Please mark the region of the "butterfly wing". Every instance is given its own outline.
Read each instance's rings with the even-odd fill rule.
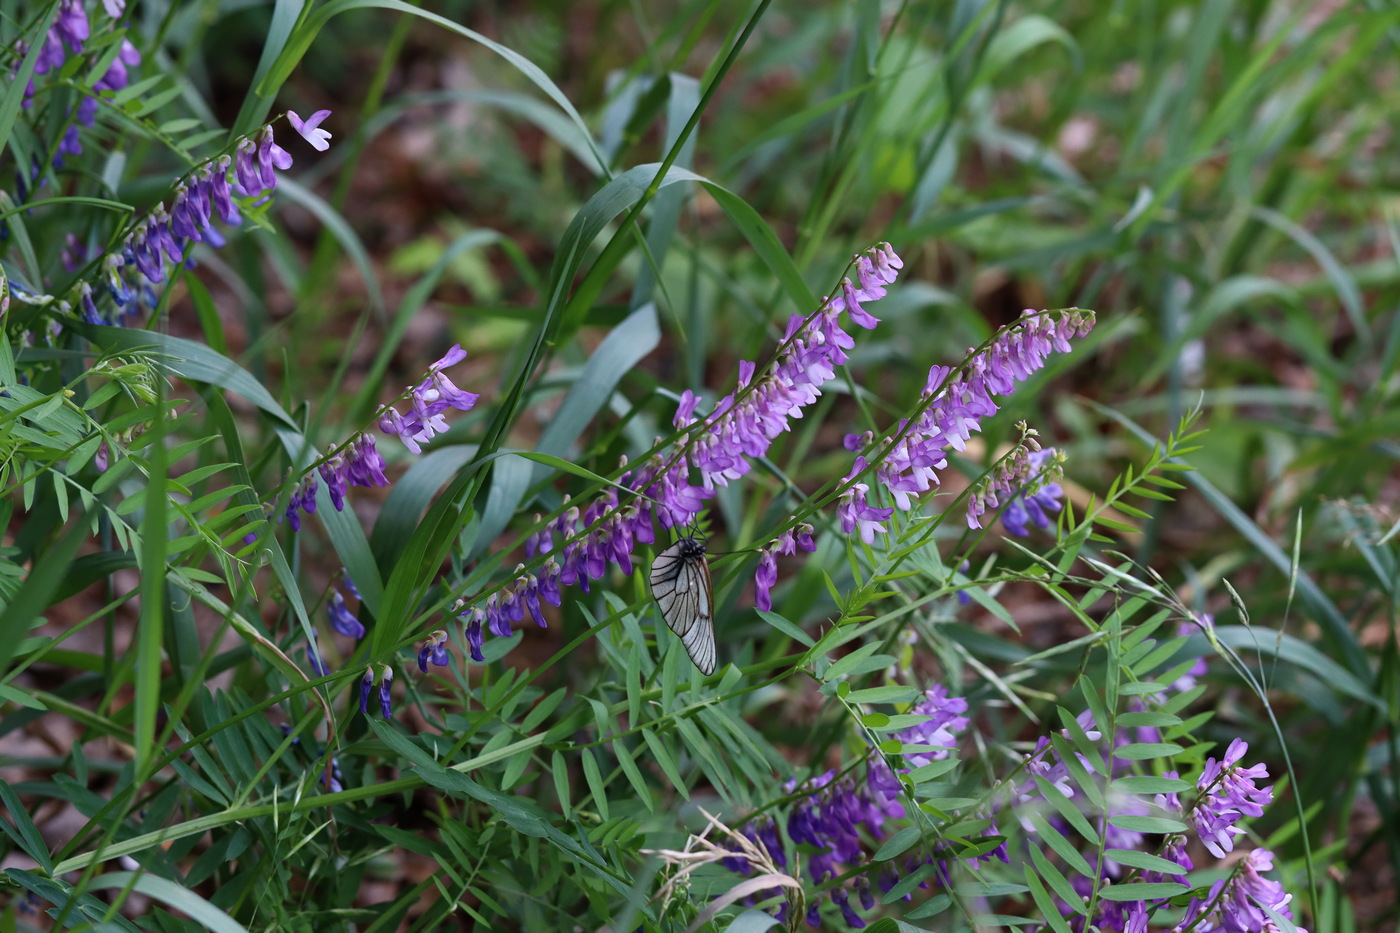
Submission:
[[[650,581],[654,597],[668,626],[681,638],[691,660],[706,675],[713,674],[716,662],[716,645],[713,624],[712,584],[703,548],[693,539],[682,539],[658,555],[651,570]]]

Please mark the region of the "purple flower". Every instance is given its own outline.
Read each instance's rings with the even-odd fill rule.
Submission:
[[[287,114],[288,120],[299,135],[318,151],[325,151],[329,148],[331,135],[328,131],[318,128],[322,121],[331,114],[331,110],[319,110],[303,121],[295,111],[288,110]]]
[[[465,624],[465,634],[472,659],[480,664],[486,660],[482,652],[483,640],[483,629],[484,611],[477,607],[473,607],[468,614],[458,615]]]
[[[1192,815],[1198,835],[1207,849],[1219,859],[1233,849],[1233,838],[1245,831],[1234,824],[1243,816],[1258,817],[1273,799],[1272,786],[1259,788],[1254,781],[1268,778],[1268,772],[1262,763],[1249,768],[1238,767],[1237,763],[1249,749],[1247,743],[1237,738],[1230,745],[1221,761],[1209,758],[1197,785],[1202,793],[1195,805]]]
[[[274,142],[272,126],[267,124],[260,133],[257,149],[257,158],[262,190],[273,190],[277,184],[274,169],[285,170],[291,167],[293,161],[290,155]]]
[[[741,362],[739,390],[722,399],[709,414],[698,420],[703,426],[689,450],[681,457],[699,469],[703,488],[710,491],[748,473],[753,459],[763,456],[778,436],[788,430],[791,419],[802,417],[802,409],[820,397],[823,384],[834,376],[836,367],[847,361],[846,350],[855,344],[839,324],[842,311],[857,326],[873,327],[876,320],[861,308],[860,301],[876,300],[886,294],[883,286],[894,280],[894,270],[903,265],[887,243],[855,258],[861,287],[843,281],[842,295],[829,298],[810,319],[797,314],[789,320],[784,341],[770,370],[758,378],[755,363]],[[691,425],[698,399],[687,392],[674,420],[678,426]],[[671,504],[676,524],[685,524],[698,513],[699,502],[693,498],[688,504]]]
[[[1191,901],[1182,920],[1174,929],[1189,929],[1227,933],[1278,933],[1279,927],[1260,905],[1291,920],[1294,916],[1288,906],[1293,896],[1285,892],[1280,884],[1263,877],[1262,873],[1273,868],[1273,854],[1263,848],[1249,851],[1232,877],[1215,881],[1205,896]],[[1299,928],[1299,933],[1308,932]]]
[[[85,282],[80,285],[81,305],[83,312],[82,317],[88,324],[101,325],[106,323],[98,312],[97,308],[92,296],[92,288]]]
[[[777,583],[777,556],[793,556],[797,551],[812,552],[817,547],[812,536],[814,529],[810,524],[803,523],[795,528],[790,529],[771,541],[767,547],[760,551],[760,558],[755,577],[755,604],[758,609],[771,610],[771,588]]]
[[[878,508],[869,505],[866,498],[869,487],[866,483],[850,483],[854,478],[867,468],[864,456],[857,456],[852,469],[844,479],[849,484],[842,494],[842,500],[837,510],[843,533],[857,532],[864,543],[869,544],[873,542],[875,534],[886,532],[884,524],[893,514],[893,508]]]
[[[315,474],[308,474],[300,483],[289,499],[285,514],[289,523],[294,531],[299,531],[301,527],[300,512],[304,511],[308,514],[314,514],[316,510],[316,500],[317,480]]]
[[[924,750],[903,753],[905,767],[901,773],[947,758],[956,745],[956,733],[965,730],[970,721],[964,714],[968,709],[967,699],[950,696],[946,687],[940,684],[927,690],[923,698],[909,712],[913,715],[926,717],[924,721],[890,736],[908,746]],[[885,811],[896,817],[905,816],[905,810],[901,802],[902,788],[898,778],[882,757],[874,758],[868,770],[867,782],[873,797]]]
[[[1026,481],[1015,492],[1001,513],[1001,521],[1006,530],[1017,536],[1029,535],[1028,522],[1043,530],[1051,528],[1054,522],[1051,516],[1061,511],[1063,491],[1059,484],[1052,481],[1054,477],[1060,475],[1058,451],[1054,447],[1030,453]]]
[[[328,603],[328,616],[332,629],[339,634],[351,637],[358,640],[364,637],[365,629],[348,607],[343,597],[337,588],[331,587]]]
[[[744,476],[805,408],[821,396],[821,388],[845,361],[854,341],[842,327],[842,316],[859,327],[871,328],[878,322],[860,304],[881,298],[903,263],[886,243],[855,258],[857,285],[848,281],[809,318],[793,315],[772,365],[762,372],[754,362],[741,361],[737,389],[698,418],[699,397],[687,389],[682,394],[672,423],[692,432],[675,446],[629,469],[624,459],[620,478],[582,511],[572,506],[527,537],[526,556],[555,555],[535,582],[521,570],[514,583],[462,617],[474,658],[478,659],[484,631],[506,636],[527,610],[539,625],[545,624],[538,600],[558,605],[560,585],[577,585],[587,593],[591,582],[605,576],[611,564],[630,575],[637,543],[655,543],[653,516],[666,529],[691,524],[718,487]],[[467,355],[456,345],[412,391],[411,411],[406,415],[389,406],[378,415],[381,431],[398,436],[413,453],[446,426],[440,414],[449,407],[468,411],[478,397],[455,387],[442,371]],[[815,549],[811,526],[803,525],[773,540],[759,560],[756,601],[760,608],[771,607],[770,589],[776,582],[776,557]],[[869,541],[893,511],[866,504],[863,485],[849,491],[842,516]]]
[[[382,717],[387,720],[392,718],[391,691],[391,686],[394,674],[391,667],[385,666],[379,684],[379,700]]]
[[[261,193],[263,187],[256,159],[258,147],[251,139],[245,138],[236,147],[234,159],[234,169],[236,180],[245,196],[255,196]]]
[[[881,757],[873,759],[863,783],[850,776],[837,779],[833,770],[799,784],[789,780],[784,790],[804,794],[791,810],[785,826],[794,844],[807,847],[806,869],[812,883],[820,885],[870,861],[866,839],[878,841],[886,837],[885,822],[906,817],[899,780]],[[945,687],[935,685],[910,712],[925,718],[923,722],[893,735],[911,749],[932,746],[942,747],[904,753],[905,771],[947,757],[956,741],[954,735],[968,726],[966,700],[949,696]],[[766,850],[778,867],[786,870],[788,862],[776,825],[766,818],[750,824],[743,834]],[[837,885],[829,895],[849,927],[863,927],[865,922],[850,904],[850,889]],[[874,909],[874,899],[868,883],[861,879],[856,882],[856,892],[864,910]],[[734,858],[723,862],[731,870],[748,875],[752,868],[745,859]],[[915,856],[905,866],[911,872],[932,859]],[[886,891],[897,881],[897,874],[888,873],[881,883]],[[808,924],[819,925],[818,904],[808,913]],[[993,822],[989,833],[997,834]]]
[[[446,645],[448,637],[445,630],[436,630],[419,645],[417,656],[418,664],[422,672],[426,673],[428,664],[446,667],[450,662],[450,655]]]
[[[59,12],[52,26],[51,35],[55,35],[68,44],[73,54],[79,54],[82,50],[83,45],[90,35],[89,21],[81,0],[65,0],[60,6]]]
[[[326,484],[334,508],[338,511],[343,511],[345,494],[348,490],[348,482],[345,459],[342,455],[335,455],[318,466],[318,472]]]
[[[902,512],[912,508],[919,495],[939,484],[938,472],[947,466],[947,450],[963,451],[972,433],[981,430],[981,419],[999,411],[993,395],[1006,395],[1043,365],[1050,352],[1070,350],[1069,338],[1087,334],[1094,322],[1092,312],[1077,311],[1050,313],[1027,310],[1019,322],[999,331],[992,341],[957,370],[938,365],[930,368],[923,395],[924,411],[916,418],[902,420],[881,444],[876,476]],[[859,528],[863,540],[869,543],[876,531],[883,531],[882,519],[860,518],[867,490],[851,488],[843,494],[842,523],[847,532]],[[1046,512],[1058,509],[1058,487],[1046,486],[1043,498],[1023,498],[1011,521],[1049,522]],[[998,500],[996,489],[984,493],[969,506],[969,521],[975,528],[979,510]],[[857,457],[857,467],[846,477],[848,482],[864,468],[864,457]]]
[[[755,584],[755,607],[760,610],[768,611],[772,609],[771,588],[777,583],[777,556],[774,550],[766,549],[760,552],[760,557],[754,580]]]
[[[386,464],[379,453],[373,436],[366,434],[360,434],[344,454],[344,473],[350,484],[365,488],[389,486],[389,481],[384,472]]]
[[[117,91],[127,87],[129,80],[129,68],[139,65],[142,60],[140,53],[128,39],[123,38],[121,48],[117,57],[113,61],[104,75],[94,86],[94,90],[101,91],[107,90]]]
[[[234,226],[241,222],[241,217],[233,202],[227,174],[232,162],[228,155],[223,155],[212,163],[212,171],[207,167],[210,198],[212,205],[226,224]]]
[[[424,380],[411,390],[411,412],[406,418],[390,405],[380,412],[377,424],[384,433],[398,436],[413,454],[421,453],[421,445],[449,428],[442,413],[450,408],[462,411],[472,410],[480,395],[460,390],[441,370],[462,361],[468,354],[457,343],[440,359],[433,364]]]
[[[369,696],[374,683],[374,674],[372,668],[367,668],[361,680],[359,695],[359,708],[362,714],[368,715],[367,705]]]

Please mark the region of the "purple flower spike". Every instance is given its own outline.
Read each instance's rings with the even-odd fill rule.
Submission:
[[[399,437],[413,454],[421,453],[421,445],[449,428],[443,413],[450,408],[465,411],[471,410],[479,398],[478,394],[462,391],[441,370],[464,360],[467,354],[458,343],[431,366],[425,379],[411,390],[411,412],[405,417],[390,405],[380,412],[378,424],[382,431]]]
[[[318,128],[322,121],[331,114],[331,110],[323,110],[317,111],[304,121],[299,116],[296,112],[288,110],[287,115],[289,121],[298,134],[317,151],[327,151],[331,135],[328,131]]]
[[[1272,786],[1259,788],[1254,781],[1268,778],[1268,772],[1262,763],[1249,768],[1241,768],[1237,764],[1248,749],[1247,743],[1237,738],[1230,745],[1220,763],[1210,757],[1197,784],[1202,794],[1192,813],[1198,835],[1207,849],[1219,859],[1233,849],[1234,837],[1245,832],[1234,824],[1244,816],[1258,817],[1273,799]]]
[[[1050,353],[1070,349],[1069,339],[1087,333],[1094,323],[1093,313],[1074,310],[1053,313],[1026,311],[1020,321],[999,331],[989,345],[956,370],[937,365],[930,368],[924,391],[924,412],[912,421],[902,421],[888,436],[899,436],[899,441],[884,440],[876,476],[902,512],[913,508],[920,495],[939,484],[938,472],[947,466],[947,450],[963,451],[971,434],[981,430],[981,419],[995,414],[1000,409],[993,396],[1005,395],[1043,366]],[[1060,488],[1045,479],[1026,488],[1025,478],[1042,474],[1023,459],[1015,465],[1026,467],[1014,483],[1009,468],[999,485],[996,480],[969,502],[968,520],[970,527],[980,527],[980,515],[1004,501],[1016,500],[1006,527],[1013,533],[1024,533],[1029,523],[1048,528],[1051,514],[1059,509]],[[867,544],[877,529],[872,519],[860,520],[866,489],[853,488],[843,493],[842,524],[848,530],[859,528]],[[871,267],[877,279],[886,274],[878,262]]]
[[[367,488],[389,486],[389,481],[383,470],[386,465],[378,450],[374,438],[367,434],[360,434],[345,453],[345,473],[350,484]]]
[[[1273,868],[1273,854],[1267,850],[1257,849],[1247,854],[1239,870],[1231,878],[1216,880],[1204,897],[1192,901],[1187,907],[1184,917],[1174,929],[1216,930],[1231,933],[1247,931],[1278,931],[1278,926],[1263,908],[1267,908],[1290,920],[1294,917],[1288,905],[1293,896],[1285,892],[1280,884],[1266,878],[1261,874]],[[1301,927],[1298,933],[1307,933]]]
[[[350,611],[343,597],[338,589],[331,588],[328,604],[328,616],[332,629],[338,633],[358,640],[365,636],[365,628]]]

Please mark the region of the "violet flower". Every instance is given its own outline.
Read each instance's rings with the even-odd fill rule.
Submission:
[[[379,683],[379,698],[381,714],[383,718],[387,720],[392,718],[392,707],[391,686],[394,674],[392,668],[386,665],[383,669],[383,673]]]
[[[1273,854],[1265,849],[1254,849],[1246,855],[1238,870],[1231,877],[1214,882],[1206,896],[1191,901],[1181,921],[1172,930],[1219,931],[1223,933],[1280,933],[1280,928],[1259,904],[1292,921],[1293,915],[1288,905],[1292,898],[1279,883],[1263,877],[1262,872],[1273,869]],[[1302,933],[1308,931],[1297,928]]]
[[[1022,443],[996,464],[985,481],[978,486],[969,497],[967,508],[967,523],[970,528],[981,528],[980,516],[1005,504],[1000,516],[1003,525],[1012,535],[1025,536],[1029,534],[1028,523],[1032,522],[1039,528],[1048,529],[1054,521],[1049,517],[1062,508],[1060,500],[1063,494],[1060,486],[1052,481],[1060,472],[1058,453],[1054,447],[1035,451],[1034,431],[1027,429]]]
[[[363,638],[365,634],[365,629],[348,607],[343,596],[337,588],[331,587],[328,603],[328,616],[332,629],[339,634],[351,637],[357,640]]]
[[[319,128],[322,121],[331,114],[331,110],[321,110],[317,111],[304,121],[300,117],[295,111],[288,110],[287,115],[289,122],[300,136],[317,151],[325,151],[329,149],[331,135],[328,131]]]
[[[881,442],[877,477],[901,511],[909,511],[920,494],[939,484],[938,472],[947,466],[947,450],[963,451],[972,433],[981,430],[981,420],[1000,410],[993,396],[1010,394],[1017,384],[1041,368],[1051,351],[1068,352],[1071,337],[1087,335],[1095,320],[1092,312],[1075,310],[1049,313],[1026,310],[1020,322],[1000,330],[987,347],[976,353],[957,371],[937,364],[930,368],[923,395],[926,407],[917,418],[902,420],[887,440]]]
[[[784,785],[786,792],[809,791],[794,805],[785,826],[793,843],[807,847],[806,870],[812,883],[820,885],[870,861],[866,838],[877,842],[887,836],[886,822],[908,816],[902,802],[903,790],[896,775],[882,757],[874,757],[863,782],[849,775],[838,779],[832,770],[801,784],[791,780]],[[947,689],[939,684],[928,691],[909,713],[925,717],[924,721],[892,735],[910,748],[940,746],[904,753],[904,771],[948,757],[956,743],[955,734],[968,726],[966,699],[949,696]],[[786,870],[788,860],[774,822],[765,819],[749,824],[743,834],[767,851],[777,866]],[[849,889],[839,886],[832,889],[830,898],[849,927],[863,927],[865,922],[849,903]],[[875,899],[862,878],[855,887],[863,909],[873,909]],[[724,859],[726,868],[747,875],[752,869],[744,858]],[[905,868],[910,871],[936,860],[930,856],[915,856],[908,859]],[[820,925],[819,905],[813,905],[806,918],[809,925]],[[893,869],[881,883],[888,891],[899,878]],[[1004,847],[992,853],[1005,859]]]
[[[448,638],[447,632],[443,630],[436,630],[430,634],[428,638],[419,644],[417,655],[418,664],[422,672],[426,673],[429,663],[438,666],[447,667],[450,663],[450,654],[446,645]]]
[[[372,667],[367,667],[365,672],[361,679],[359,694],[359,708],[362,714],[368,715],[368,710],[367,708],[369,696],[375,680]]]
[[[1219,859],[1233,849],[1233,837],[1245,832],[1235,825],[1243,816],[1258,817],[1273,799],[1272,786],[1259,788],[1254,781],[1268,778],[1268,771],[1262,763],[1249,768],[1239,767],[1237,763],[1248,750],[1248,744],[1236,737],[1231,743],[1221,761],[1210,757],[1198,782],[1202,795],[1196,802],[1192,815],[1196,830],[1204,846]]]
[[[421,453],[421,445],[449,428],[442,414],[450,408],[465,412],[472,410],[480,395],[461,390],[441,371],[467,358],[467,352],[457,343],[444,356],[432,364],[425,379],[410,390],[410,413],[406,418],[392,406],[386,406],[379,414],[378,425],[384,433],[397,436],[414,455]]]
[[[635,545],[655,543],[654,517],[666,529],[690,524],[719,487],[748,474],[754,459],[765,455],[775,439],[821,394],[822,387],[848,359],[845,351],[855,343],[842,327],[842,316],[859,327],[872,328],[878,322],[861,304],[882,298],[904,264],[886,243],[855,257],[856,284],[849,280],[808,319],[796,314],[789,320],[783,343],[771,367],[763,373],[749,360],[740,363],[738,389],[721,400],[708,414],[697,414],[701,399],[689,390],[683,392],[672,424],[688,430],[676,445],[627,470],[584,509],[570,505],[526,540],[527,557],[550,553],[556,555],[538,571],[534,584],[523,576],[484,604],[459,612],[473,659],[480,662],[483,633],[508,634],[527,609],[538,624],[544,623],[530,592],[557,606],[559,585],[576,585],[585,592],[613,566],[630,575]],[[411,451],[445,427],[431,420],[448,407],[469,408],[477,398],[454,387],[440,371],[466,355],[456,347],[434,366],[427,379],[414,390],[413,409],[407,417],[390,407],[380,412],[379,427],[386,433],[397,435]],[[787,534],[769,543],[778,555],[814,549],[809,526],[789,542]],[[761,558],[761,572],[768,573],[769,558]],[[759,600],[769,599],[760,580]],[[699,486],[691,482],[692,470],[699,474]]]
[[[382,668],[382,674],[379,679],[379,689],[378,693],[381,715],[386,719],[392,719],[391,687],[393,678],[393,669],[385,664]],[[369,699],[375,682],[375,677],[372,667],[367,667],[360,684],[359,699],[359,707],[362,714],[369,715],[368,708]]]
[[[755,607],[762,610],[772,610],[771,591],[777,580],[777,556],[793,556],[799,551],[811,553],[817,548],[813,537],[814,529],[812,525],[804,523],[794,529],[790,529],[771,541],[760,553],[759,563],[755,576]]]
[[[233,171],[240,196],[255,196],[276,185],[275,169],[286,169],[292,164],[291,157],[273,142],[270,127],[264,127],[258,134],[258,143],[246,137],[238,143],[233,159],[226,154],[202,164],[176,187],[169,214],[162,203],[135,225],[118,252],[105,257],[103,273],[108,292],[121,310],[119,319],[137,312],[136,304],[154,308],[158,297],[151,287],[167,281],[166,265],[186,262],[186,251],[190,243],[201,242],[215,248],[223,246],[226,239],[213,222],[217,219],[232,227],[242,222],[228,174]],[[98,88],[115,89],[126,85],[126,67],[140,62],[140,54],[126,43]],[[97,105],[91,98],[79,108],[79,121],[91,123],[86,107]]]

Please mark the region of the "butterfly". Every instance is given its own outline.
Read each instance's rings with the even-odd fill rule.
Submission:
[[[714,672],[716,664],[716,647],[713,623],[713,605],[712,584],[703,540],[689,536],[681,538],[658,555],[653,564],[650,576],[652,592],[663,617],[673,632],[680,636],[691,660],[702,673],[708,675]]]

